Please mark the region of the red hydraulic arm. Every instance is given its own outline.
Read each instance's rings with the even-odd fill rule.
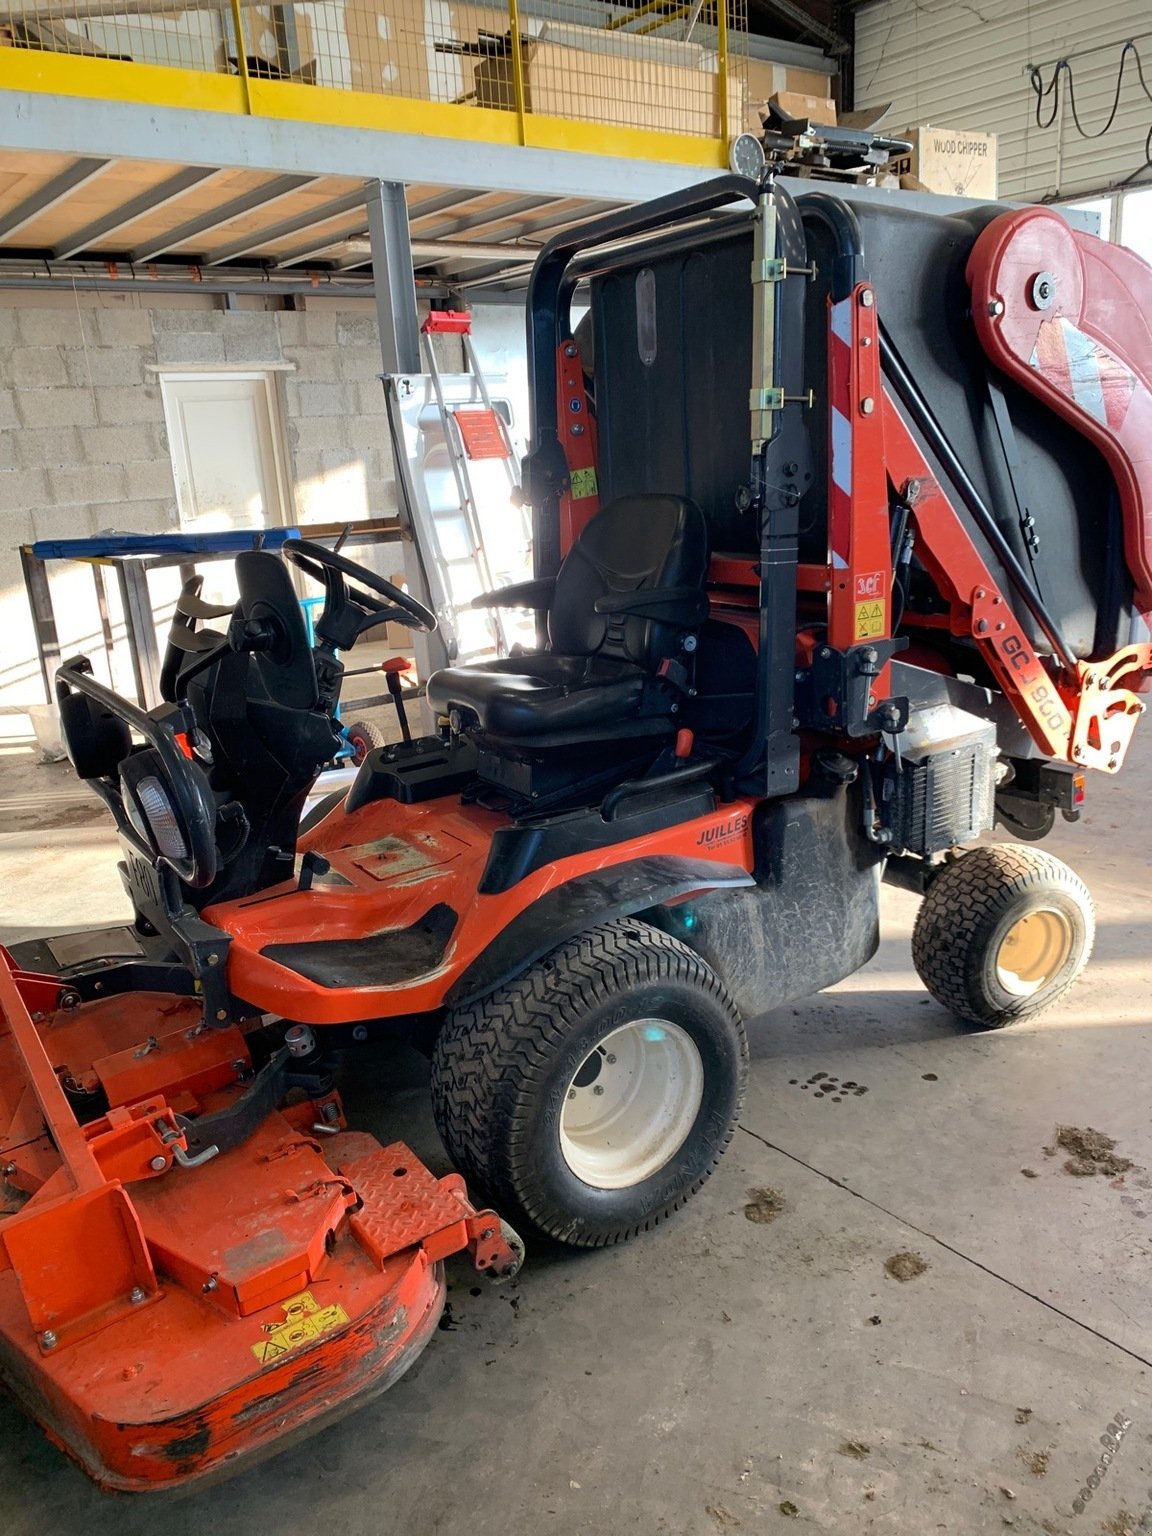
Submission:
[[[863,643],[891,637],[892,552],[890,546],[889,498],[885,464],[882,401],[875,295],[871,284],[864,282],[843,300],[829,303],[829,643],[841,652]],[[887,664],[874,677],[873,697],[882,700],[890,691]]]
[[[910,507],[917,531],[917,553],[952,606],[952,632],[973,636],[1007,697],[1011,700],[1034,741],[1046,756],[1112,772],[1118,771],[1144,704],[1123,683],[1137,673],[1152,670],[1152,645],[1130,645],[1103,662],[1077,662],[1074,672],[1039,657],[957,512],[940,487],[898,409],[884,396],[884,448],[888,474],[897,495]]]
[[[973,638],[1040,750],[1049,757],[1113,772],[1120,767],[1142,706],[1134,691],[1152,672],[1152,644],[1134,642],[1101,662],[1039,655],[960,514],[945,493],[882,378],[882,346],[874,288],[864,280],[847,297],[828,304],[829,532],[827,569],[801,568],[800,586],[828,592],[828,644],[840,653],[892,637],[893,557],[890,512],[894,499],[910,508],[917,553],[952,610],[946,621],[954,634]],[[992,360],[1097,444],[1116,475],[1124,515],[1126,550],[1141,611],[1152,612],[1152,272],[1132,254],[1076,234],[1055,213],[1029,208],[992,221],[975,244],[968,268],[976,327]],[[873,682],[868,707],[890,693],[889,667],[884,665]]]

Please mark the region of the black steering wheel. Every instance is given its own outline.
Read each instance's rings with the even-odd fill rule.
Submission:
[[[360,634],[379,623],[394,621],[422,633],[432,633],[438,628],[435,614],[415,598],[361,565],[314,541],[294,538],[285,541],[281,549],[286,559],[324,586],[327,600],[314,629],[319,639],[342,649],[348,649]]]

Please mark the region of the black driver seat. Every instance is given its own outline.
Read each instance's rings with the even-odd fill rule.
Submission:
[[[694,648],[696,632],[709,611],[704,586],[708,562],[707,524],[698,505],[673,494],[621,497],[602,510],[579,535],[554,580],[533,582],[476,600],[478,605],[547,607],[549,651],[444,669],[431,675],[426,689],[430,704],[464,733],[481,731],[488,744],[544,748],[583,740],[603,742],[670,732],[688,674],[681,657]]]
[[[239,600],[231,611],[227,635],[200,625],[200,618],[223,617],[226,610],[200,601],[198,581],[186,587],[177,605],[161,680],[162,694],[169,703],[186,696],[200,730],[211,746],[209,780],[218,805],[217,838],[223,860],[215,881],[196,896],[197,905],[248,894],[292,876],[298,829],[305,800],[318,772],[338,751],[339,735],[324,701],[298,598],[285,562],[268,550],[239,552],[234,561]]]

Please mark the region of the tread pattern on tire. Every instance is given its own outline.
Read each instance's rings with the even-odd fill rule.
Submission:
[[[1084,907],[1088,931],[1080,964],[1073,969],[1062,988],[1047,997],[1042,1007],[1049,1007],[1072,986],[1090,957],[1094,935],[1094,908],[1089,890],[1077,874],[1055,856],[1034,847],[1016,844],[1000,844],[972,849],[946,868],[929,887],[917,915],[912,938],[912,958],[918,974],[933,998],[961,1018],[984,1027],[1000,1027],[1033,1012],[1033,998],[1022,997],[991,1013],[973,999],[967,958],[980,933],[996,920],[1008,886],[1018,893],[1045,889],[1053,880]]]
[[[555,949],[512,982],[448,1017],[436,1042],[432,1060],[431,1086],[436,1123],[450,1155],[467,1182],[485,1190],[499,1209],[516,1209],[547,1234],[567,1242],[562,1225],[521,1198],[516,1159],[507,1154],[525,1118],[508,1087],[516,1078],[544,1077],[565,1035],[555,1016],[565,1005],[587,1000],[608,1001],[634,986],[665,980],[672,974],[696,984],[729,1014],[738,1037],[741,1060],[746,1066],[749,1053],[743,1023],[719,976],[693,950],[664,932],[636,919],[623,919],[589,930]],[[709,1164],[676,1201],[617,1234],[581,1240],[580,1246],[608,1247],[661,1224],[699,1189],[718,1163],[735,1130],[736,1116]]]
[[[366,752],[385,745],[386,741],[383,731],[372,722],[362,719],[357,719],[345,727],[347,737],[351,741],[358,737],[365,743]]]

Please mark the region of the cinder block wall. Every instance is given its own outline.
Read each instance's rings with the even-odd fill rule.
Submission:
[[[0,295],[0,707],[42,702],[43,692],[18,557],[18,545],[39,539],[89,536],[104,530],[163,533],[179,527],[175,485],[157,369],[275,367],[294,520],[302,524],[389,515],[396,508],[394,473],[379,375],[381,355],[372,300],[311,301],[304,311],[266,310],[262,300],[241,298],[241,309],[223,310],[215,298],[57,293]],[[64,652],[93,645],[100,630],[91,571],[59,565],[51,575]],[[459,367],[456,351],[444,356],[445,367]]]

